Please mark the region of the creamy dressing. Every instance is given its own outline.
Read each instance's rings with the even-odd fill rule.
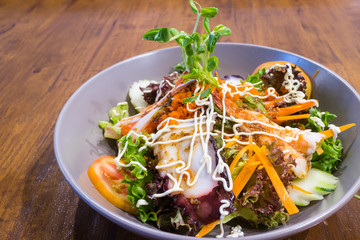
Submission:
[[[310,117],[311,121],[312,120],[318,125],[323,128],[325,128],[325,125],[319,117]]]
[[[251,136],[249,135],[261,134],[277,138],[289,143],[293,141],[297,141],[299,139],[299,135],[300,135],[307,131],[308,130],[302,131],[301,131],[297,129],[289,127],[285,127],[285,128],[278,126],[279,125],[265,123],[261,121],[255,120],[249,121],[251,120],[238,119],[232,116],[223,118],[223,116],[221,116],[224,120],[229,120],[236,123],[235,125],[234,123],[233,130],[234,134],[233,135],[229,135],[229,134],[226,136],[244,135]],[[243,123],[252,124],[258,124],[263,126],[267,128],[270,128],[280,130],[288,130],[292,132],[294,136],[287,136],[284,138],[278,135],[262,131],[254,131],[250,133],[244,132],[240,132],[236,129],[241,126]],[[248,144],[246,141],[245,143],[235,139],[231,139],[232,142],[233,140],[239,143],[240,144]],[[227,135],[224,132],[223,135]]]
[[[275,97],[278,98],[284,97],[284,101],[288,103],[292,103],[294,102],[298,104],[301,103],[310,102],[314,102],[316,107],[318,107],[318,102],[314,99],[305,100],[306,96],[302,91],[298,91],[299,87],[301,86],[301,82],[298,80],[294,79],[294,75],[292,73],[292,67],[290,63],[286,63],[285,65],[276,64],[274,65],[265,72],[269,73],[270,69],[277,68],[286,68],[286,72],[284,77],[284,81],[282,85],[289,92],[285,94],[286,95]]]
[[[276,92],[274,88],[273,87],[269,87],[268,90],[268,94],[266,95],[255,95],[249,92],[254,89],[255,89],[254,85],[255,86],[261,83],[260,82],[255,84],[247,83],[246,84],[246,85],[227,81],[222,85],[219,87],[223,89],[222,91],[223,93],[227,93],[231,96],[233,97],[235,95],[243,96],[248,95],[261,99],[265,99],[271,96],[273,97],[277,97],[275,93]],[[232,91],[230,87],[229,86],[233,87],[236,91]],[[239,89],[241,88],[245,88],[243,90]]]
[[[147,169],[142,165],[138,162],[134,161],[131,161],[127,164],[125,164],[121,162],[120,161],[126,150],[127,149],[128,141],[126,141],[125,145],[122,151],[120,151],[121,149],[119,148],[119,152],[118,156],[114,159],[115,164],[118,169],[129,167],[132,165],[138,165],[140,167],[145,171],[147,171]]]
[[[128,102],[124,101],[123,102],[119,102],[118,101],[117,106],[122,105],[128,105]]]
[[[231,228],[231,233],[225,237],[228,238],[237,238],[242,237],[244,236],[244,232],[242,231],[242,227],[239,225],[236,226]]]
[[[150,204],[145,200],[143,199],[139,199],[136,204],[136,207],[139,208],[140,206],[144,206]]]
[[[329,130],[330,128],[333,132],[334,133],[333,140],[335,143],[335,139],[336,141],[338,135],[341,131],[340,128],[332,124],[329,124]]]
[[[175,86],[175,85],[171,83],[167,80],[163,81],[162,80],[159,86],[159,90],[158,88],[157,93],[155,100],[155,102],[159,101],[159,99],[162,94],[162,87],[163,87],[165,83],[169,83],[167,84],[172,88],[176,87]],[[176,74],[178,73],[173,73],[169,76],[171,77],[175,75]],[[171,91],[167,92],[170,93],[170,92]]]
[[[220,215],[221,215],[220,218],[220,230],[221,230],[220,234],[215,237],[218,238],[223,238],[224,234],[223,222],[222,222],[224,217],[230,214],[229,213],[229,212],[224,209],[227,208],[230,206],[230,202],[231,201],[227,200],[224,199],[220,201],[222,204],[219,209]]]

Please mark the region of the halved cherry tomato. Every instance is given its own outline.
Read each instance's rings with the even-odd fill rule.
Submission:
[[[127,212],[134,214],[137,211],[132,206],[127,197],[127,188],[126,184],[120,182],[125,178],[126,172],[123,170],[118,170],[114,162],[115,157],[111,156],[104,156],[95,160],[92,164],[88,170],[88,174],[89,178],[95,187],[104,198],[117,207]]]
[[[309,77],[301,68],[296,65],[296,66],[295,70],[300,71],[300,76],[301,74],[304,78],[306,83],[306,89],[305,93],[308,99],[309,98],[310,98],[312,90],[312,86],[311,81]],[[268,69],[274,65],[276,64],[283,65],[287,63],[290,63],[292,66],[295,65],[290,62],[286,61],[269,61],[271,62],[266,62],[261,64],[257,67],[255,69],[253,72],[253,74],[257,72],[260,69],[264,69],[262,68]]]

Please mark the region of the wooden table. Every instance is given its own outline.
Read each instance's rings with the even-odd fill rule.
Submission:
[[[2,0],[0,4],[0,115],[1,136],[0,149],[0,210],[0,239],[141,239],[109,221],[87,206],[67,183],[57,165],[54,154],[53,141],[54,126],[60,110],[72,93],[93,75],[118,62],[141,53],[163,47],[173,46],[173,44],[165,44],[161,45],[141,40],[142,34],[151,28],[163,26],[172,26],[191,32],[195,20],[186,0],[167,1],[153,0],[112,1],[108,0],[60,0],[56,1],[34,0],[23,1],[17,0]],[[278,48],[299,54],[319,62],[336,72],[349,82],[356,90],[360,91],[359,71],[360,55],[360,0],[349,0],[339,1],[333,0],[313,1],[307,0],[289,1],[240,1],[232,0],[214,1],[201,1],[203,6],[217,6],[220,10],[219,15],[214,19],[213,24],[223,23],[231,28],[233,32],[232,37],[224,37],[225,41],[249,43]],[[294,236],[290,239],[360,239],[360,200],[353,198],[346,206],[325,221],[312,228]]]

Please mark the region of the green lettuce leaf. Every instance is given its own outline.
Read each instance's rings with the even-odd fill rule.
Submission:
[[[315,117],[320,118],[320,119],[323,124],[319,125],[320,124],[316,121],[313,121],[315,120],[309,118],[308,121],[308,125],[306,126],[310,126],[312,130],[312,131],[319,132],[324,131],[326,128],[327,130],[330,123],[330,122],[336,118],[336,115],[332,114],[328,112],[321,112],[321,110],[316,108],[310,108],[310,117]],[[324,126],[321,126],[322,125]]]
[[[258,98],[252,96],[248,94],[246,94],[243,102],[250,108],[255,110],[259,110],[265,114],[266,116],[267,112],[264,105],[262,100]]]
[[[110,109],[109,113],[109,117],[113,124],[115,124],[119,122],[124,118],[128,117],[129,115],[128,107],[128,103],[126,102],[122,102],[124,103],[120,103],[116,106],[111,109]]]
[[[157,216],[153,209],[154,208],[153,201],[147,195],[147,184],[153,181],[153,176],[152,172],[145,169],[135,164],[133,164],[128,167],[124,168],[131,170],[132,175],[135,179],[130,179],[127,175],[122,182],[128,185],[127,190],[127,196],[131,204],[136,208],[141,220],[144,222],[157,220]],[[119,140],[120,144],[120,151],[125,148],[125,144],[127,144],[127,148],[122,157],[125,164],[132,162],[138,162],[144,167],[146,166],[146,162],[145,157],[149,156],[149,148],[143,148],[143,150],[139,151],[140,148],[144,146],[144,142],[141,136],[136,137],[134,142],[131,136],[126,135]],[[147,205],[136,206],[140,199],[144,199],[147,203]]]
[[[163,214],[159,214],[159,216],[156,222],[157,225],[159,229],[170,232],[175,232],[179,234],[186,235],[190,235],[194,233],[195,231],[194,226],[191,224],[187,223],[187,221],[182,217],[180,209],[176,208],[172,209],[169,213]]]
[[[260,78],[258,77],[260,76],[264,74],[265,74],[266,69],[264,68],[262,69],[260,69],[255,73],[251,75],[248,75],[247,79],[245,81],[250,83],[254,85],[254,87],[258,90],[262,90],[264,84]]]
[[[323,151],[320,155],[316,152],[315,152],[311,161],[313,167],[330,173],[336,170],[337,170],[337,165],[341,162],[342,150],[343,149],[341,140],[340,139],[336,139],[336,141],[333,141],[333,137],[326,139],[322,142],[321,147]]]
[[[289,215],[285,212],[277,211],[272,214],[260,216],[255,214],[250,208],[246,207],[241,207],[236,211],[228,215],[223,219],[223,223],[226,223],[232,220],[237,218],[241,218],[246,220],[252,224],[256,226],[260,225],[264,225],[270,229],[275,227],[281,225],[285,224],[289,219]]]
[[[319,155],[316,151],[313,155],[311,162],[313,167],[330,173],[337,170],[337,165],[341,162],[342,150],[343,149],[341,140],[337,138],[335,142],[332,136],[331,138],[326,139],[322,142],[321,147],[324,151]],[[310,116],[315,117],[321,120],[322,124],[309,118],[308,121],[307,127],[311,127],[312,131],[319,132],[329,129],[330,122],[336,118],[336,115],[332,114],[328,112],[321,112],[321,110],[316,108],[310,108]]]

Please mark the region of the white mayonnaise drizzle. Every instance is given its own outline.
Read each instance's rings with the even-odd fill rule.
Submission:
[[[231,234],[227,235],[226,238],[237,238],[242,237],[244,236],[244,232],[242,230],[241,226],[239,225],[236,226],[231,228]]]
[[[166,191],[162,193],[157,194],[153,194],[152,197],[154,198],[158,198],[166,196],[174,192],[180,192],[184,190],[181,188],[180,187],[180,182],[170,174],[168,172],[167,176],[173,183],[174,187],[169,189]]]
[[[121,105],[125,105],[129,104],[125,101],[121,102],[119,102],[118,101],[117,106]]]
[[[137,165],[143,169],[145,171],[147,171],[147,169],[142,165],[138,162],[134,161],[131,161],[127,164],[123,164],[125,163],[120,162],[120,160],[124,154],[127,149],[128,144],[128,140],[127,142],[126,140],[125,145],[121,152],[121,148],[119,148],[119,152],[117,157],[114,159],[115,165],[116,165],[118,169],[126,167],[130,167],[132,165]],[[127,135],[127,139],[129,136],[131,135]]]
[[[305,100],[306,96],[302,91],[298,91],[299,87],[301,86],[301,82],[298,80],[294,79],[294,75],[292,73],[292,67],[290,63],[286,63],[285,65],[276,64],[274,65],[265,72],[269,73],[270,70],[274,68],[286,68],[287,73],[286,71],[284,78],[284,82],[282,84],[287,91],[288,89],[288,93],[284,94],[286,95],[275,97],[277,98],[284,97],[284,101],[288,103],[296,102],[297,104],[301,103],[310,102],[314,102],[316,107],[318,107],[318,102],[314,99]]]
[[[142,206],[150,204],[145,200],[143,199],[139,199],[136,204],[136,206],[138,209],[141,205]]]
[[[299,129],[288,127],[288,126],[284,128],[274,124],[270,124],[262,122],[263,121],[254,120],[250,121],[250,120],[239,119],[232,116],[229,117],[219,116],[218,117],[237,123],[238,124],[234,124],[233,128],[234,134],[232,135],[226,134],[222,132],[222,135],[232,136],[237,135],[246,135],[248,136],[257,134],[261,134],[266,135],[277,138],[289,143],[293,141],[297,141],[299,139],[299,135],[303,134],[310,131],[311,130],[307,130],[301,131]],[[244,132],[240,132],[236,129],[241,126],[243,123],[252,124],[258,124],[268,128],[271,128],[279,130],[290,130],[293,135],[294,136],[287,136],[284,138],[275,134],[273,134],[261,131],[255,131],[250,133]],[[245,142],[242,142],[236,139],[231,139],[231,141],[236,141],[237,143],[245,145],[249,143]]]
[[[220,215],[221,215],[220,218],[220,230],[221,230],[220,234],[215,237],[217,238],[223,238],[224,234],[223,223],[223,218],[229,214],[229,212],[224,209],[227,208],[230,206],[230,202],[231,201],[227,200],[224,199],[220,201],[222,204],[219,209]]]
[[[172,89],[173,87],[174,89],[175,85],[171,83],[166,79],[165,81],[161,81],[159,88],[157,92],[156,99],[155,97],[155,102],[159,101],[159,99],[162,94],[162,88],[166,82]],[[177,74],[177,72],[176,74],[175,72],[171,74],[170,77],[171,77]],[[170,92],[169,90],[168,94]]]
[[[338,135],[341,131],[340,128],[332,124],[329,124],[328,126],[333,132],[334,133],[333,140],[334,141],[336,140]]]
[[[321,127],[324,128],[325,128],[325,125],[319,117],[310,117],[311,121],[312,120]]]
[[[260,96],[261,95],[255,95],[249,92],[256,87],[253,87],[257,85],[261,83],[260,82],[255,84],[247,83],[246,84],[246,85],[241,84],[237,84],[233,82],[229,81],[227,81],[222,85],[219,87],[223,89],[222,92],[224,93],[226,92],[227,93],[231,96],[239,95],[242,96],[248,95],[261,99],[265,99],[271,96],[273,97],[277,97],[275,93],[275,89],[273,87],[269,87],[267,91],[269,92],[267,93],[269,94]],[[230,87],[232,87],[236,90],[234,91],[232,91]],[[239,89],[241,88],[245,88],[243,90]]]

